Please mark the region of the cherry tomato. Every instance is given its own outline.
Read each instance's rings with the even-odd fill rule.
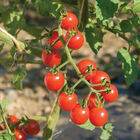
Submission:
[[[58,74],[55,74],[55,75],[50,72],[47,72],[46,77],[45,75],[44,81],[46,88],[47,88],[52,91],[56,91],[62,88],[64,84],[64,74],[63,76],[62,72],[58,72]]]
[[[18,118],[16,116],[10,115],[9,117],[11,118],[8,120],[8,124],[10,126],[10,124],[12,125],[13,124],[19,121]],[[16,130],[19,127],[19,125],[16,125]],[[9,123],[11,123],[9,124]]]
[[[27,140],[27,138],[24,132],[20,130],[15,130],[15,140]]]
[[[97,107],[98,99],[97,101],[96,94],[94,93],[92,93],[89,98],[89,105],[88,106],[90,110],[95,107]],[[102,104],[101,100],[100,102],[100,106]],[[86,99],[88,95],[84,98]]]
[[[2,126],[0,126],[0,130],[3,130]]]
[[[85,77],[87,80],[90,80],[92,77],[93,76],[96,74],[96,65],[95,64],[92,60],[87,59],[83,59],[85,60],[80,61],[77,66],[78,66],[79,69],[83,76],[84,75],[85,75],[89,72],[85,72],[87,71],[87,66],[91,66],[92,64],[92,69],[95,69],[93,72],[92,70],[92,75],[90,74]]]
[[[96,75],[91,78],[90,81],[91,84],[101,84],[101,82],[104,78],[105,79],[109,82],[110,82],[110,78],[108,74],[102,71],[96,71]],[[98,90],[102,90],[107,88],[108,87],[98,86],[94,86],[94,89]]]
[[[118,91],[116,87],[112,84],[110,86],[112,90],[108,93],[104,92],[102,92],[103,97],[106,102],[113,102],[117,99],[118,95]]]
[[[40,130],[40,126],[38,122],[35,120],[29,120],[28,124],[25,124],[23,127],[24,131],[30,136],[34,136],[38,134]]]
[[[7,119],[7,123],[9,127],[13,124],[18,122],[19,121],[17,117],[12,115],[9,115],[9,118]],[[18,129],[19,125],[17,125],[13,128],[11,129],[14,130],[15,128]],[[4,123],[4,129],[6,129],[6,125]]]
[[[48,44],[52,45],[59,37],[58,31],[53,31],[53,32],[51,37],[47,39],[48,43]],[[58,42],[53,45],[53,47],[56,49],[64,47],[63,46],[62,42],[59,40]]]
[[[51,52],[53,53],[47,53],[46,50],[43,50],[42,53],[42,60],[45,66],[46,65],[48,67],[53,67],[54,65],[58,66],[60,64],[61,60],[61,56],[60,52],[56,49],[55,49]]]
[[[72,109],[77,103],[77,98],[76,94],[72,92],[72,94],[70,95],[68,95],[64,92],[62,92],[59,96],[58,101],[60,108],[66,111],[68,111],[72,110]]]
[[[88,107],[84,108],[79,105],[81,104],[77,104],[71,111],[70,113],[70,117],[73,123],[80,125],[83,124],[88,120],[89,116],[89,108]]]
[[[102,126],[107,122],[108,118],[108,113],[105,108],[101,107],[99,108],[95,107],[97,108],[92,108],[92,110],[90,112],[89,118],[91,123],[95,126]]]
[[[76,28],[78,24],[78,20],[76,16],[76,15],[71,12],[67,12],[67,16],[61,21],[61,28],[65,29],[66,30],[70,29],[71,30],[72,30],[74,26]]]
[[[68,47],[71,49],[76,50],[81,48],[84,42],[84,38],[81,32],[79,31],[75,31],[78,32],[75,36],[71,37],[70,41],[69,39]],[[67,33],[64,40],[65,40],[65,42],[68,40],[69,36],[68,34],[70,34],[68,31]]]

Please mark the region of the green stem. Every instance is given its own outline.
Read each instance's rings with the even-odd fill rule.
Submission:
[[[83,78],[79,79],[71,88],[72,91],[75,87],[76,89],[76,87],[79,83],[83,81]]]
[[[7,123],[6,119],[4,115],[4,112],[0,103],[0,113],[5,125],[8,132],[12,137],[14,135],[11,131]]]
[[[43,131],[43,135],[42,140],[52,140],[53,133],[55,129],[57,121],[58,121],[60,113],[60,108],[58,104],[58,99],[59,93],[58,93],[54,103],[54,105],[50,114],[47,121]]]
[[[57,67],[58,71],[59,70],[64,67],[64,66],[70,62],[69,60],[66,60],[64,63]]]

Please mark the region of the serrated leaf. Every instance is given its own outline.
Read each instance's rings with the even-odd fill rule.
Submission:
[[[92,124],[91,123],[89,120],[87,122],[81,125],[76,125],[84,129],[89,130],[91,131],[95,129],[95,126]]]
[[[93,24],[87,24],[85,31],[85,34],[86,40],[89,44],[89,45],[93,51],[93,52],[97,54],[100,49],[102,46],[103,39],[103,35],[104,35],[102,31],[94,26]]]
[[[127,86],[129,86],[137,79],[139,72],[138,64],[138,60],[137,56],[130,56],[130,55],[126,48],[121,48],[119,52],[118,53],[117,58],[122,61],[122,69],[124,73],[124,78],[125,76]]]
[[[119,0],[115,1],[117,0],[96,0],[96,18],[98,18],[100,20],[107,19],[113,17],[115,12],[117,11],[118,7]]]
[[[113,123],[108,123],[105,125],[105,129],[109,132],[112,132],[114,128],[115,127],[111,124]]]
[[[140,0],[134,0],[133,11],[137,13],[140,13]]]
[[[4,44],[4,43],[0,45],[0,52],[3,50]]]
[[[22,68],[17,69],[14,73],[13,84],[15,84],[16,88],[20,90],[22,90],[22,82],[23,80],[26,76],[27,75],[26,71],[26,67],[24,66],[20,67]]]
[[[110,136],[110,133],[108,131],[104,130],[103,130],[101,135],[100,136],[101,140],[109,140]]]
[[[2,108],[5,109],[6,109],[7,105],[10,104],[10,101],[5,99],[4,100],[3,99],[1,103],[0,103]]]

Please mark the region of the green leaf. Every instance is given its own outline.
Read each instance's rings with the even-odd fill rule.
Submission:
[[[4,44],[4,43],[0,45],[0,52],[3,50]]]
[[[140,0],[134,0],[133,11],[137,13],[140,13]]]
[[[89,130],[91,131],[95,129],[95,126],[92,124],[91,123],[89,120],[87,122],[81,125],[76,125],[84,129]]]
[[[111,124],[113,123],[107,123],[105,126],[105,130],[109,131],[107,132],[112,132],[114,128],[115,127]]]
[[[110,134],[107,130],[103,130],[101,135],[100,136],[101,140],[109,140],[110,136]]]
[[[97,54],[100,49],[102,46],[103,39],[103,35],[104,35],[102,31],[94,26],[93,24],[87,24],[85,31],[85,34],[86,40],[89,44],[89,45],[93,51],[93,52]]]
[[[16,88],[20,90],[22,90],[22,82],[23,80],[26,76],[27,75],[26,71],[26,67],[24,66],[20,67],[22,68],[17,69],[14,73],[13,84],[15,84]]]
[[[130,20],[123,20],[120,24],[121,31],[125,33],[128,32],[132,31],[132,24]]]
[[[7,105],[10,104],[10,101],[5,99],[3,101],[2,99],[1,106],[3,109],[6,109]]]
[[[14,136],[12,136],[9,134],[0,134],[0,140],[15,140]]]
[[[107,19],[113,17],[118,8],[118,6],[119,0],[96,0],[96,18],[98,18],[100,20]]]
[[[124,73],[124,78],[125,76],[127,86],[129,86],[137,79],[139,72],[138,64],[138,60],[137,56],[130,56],[130,55],[126,48],[121,48],[119,52],[118,53],[117,58],[122,61],[122,69]]]
[[[54,17],[57,18],[59,18],[60,14],[60,8],[62,8],[61,5],[57,4],[55,4],[57,3],[52,1],[52,0],[36,0],[35,3],[35,7],[36,7],[38,12],[43,16],[47,16],[45,15],[50,14]]]

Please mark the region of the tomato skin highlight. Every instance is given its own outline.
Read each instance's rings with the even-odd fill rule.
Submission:
[[[109,82],[111,82],[110,78],[108,74],[102,71],[96,71],[96,75],[91,78],[90,81],[91,84],[101,84],[101,82],[104,78]],[[107,88],[108,87],[98,86],[94,86],[93,88],[97,90],[102,90]]]
[[[29,123],[24,125],[23,128],[26,133],[30,136],[34,136],[38,134],[40,130],[40,126],[38,122],[35,120],[29,120]]]
[[[118,97],[118,91],[116,87],[112,84],[110,86],[112,90],[108,93],[104,92],[102,92],[103,97],[106,102],[110,103],[115,101]]]
[[[59,51],[57,49],[53,49],[52,53],[50,53],[50,54],[45,51],[47,50],[43,50],[42,53],[42,60],[45,66],[46,65],[48,67],[53,67],[54,65],[58,66],[60,64],[61,60],[61,55]]]
[[[27,138],[24,132],[20,130],[15,130],[15,140],[27,140]]]
[[[89,118],[91,123],[95,126],[99,126],[97,127],[102,126],[107,122],[108,118],[108,113],[105,108],[101,107],[100,108],[96,107],[97,108],[92,108],[92,110],[90,112]]]
[[[47,39],[48,44],[52,45],[59,37],[58,31],[53,31],[52,36],[51,37]],[[63,46],[62,42],[59,40],[58,42],[53,45],[53,47],[56,49],[64,47]]]
[[[67,12],[67,16],[63,19],[62,18],[61,24],[61,28],[66,30],[70,29],[71,30],[74,28],[76,28],[78,24],[78,20],[76,16],[76,15],[71,12]]]
[[[77,103],[77,97],[75,93],[73,91],[71,95],[68,95],[64,92],[62,92],[59,96],[58,101],[58,105],[59,103],[60,108],[66,111],[71,111],[73,108]]]
[[[64,84],[64,74],[63,76],[62,72],[58,72],[58,74],[55,74],[55,75],[50,72],[46,72],[48,73],[45,75],[44,81],[46,88],[47,88],[52,91],[56,91],[62,88]]]
[[[86,122],[89,118],[89,108],[88,107],[84,108],[79,105],[81,104],[77,104],[71,111],[70,113],[70,117],[73,123],[78,124],[76,125],[80,125],[86,123]]]
[[[81,32],[76,30],[78,33],[74,36],[70,38],[72,39],[70,39],[68,44],[68,48],[75,50],[79,49],[83,46],[84,40],[84,38]],[[65,40],[65,43],[69,38],[68,34],[70,34],[68,31],[67,33],[64,40]]]
[[[87,80],[90,80],[96,73],[96,66],[94,62],[92,60],[88,59],[83,59],[85,60],[81,60],[78,64],[77,66],[82,74],[83,75],[85,75],[89,72],[84,72],[87,70],[87,66],[88,66],[92,65],[93,69],[95,69],[93,72],[92,70],[92,75],[90,74],[85,77]]]

